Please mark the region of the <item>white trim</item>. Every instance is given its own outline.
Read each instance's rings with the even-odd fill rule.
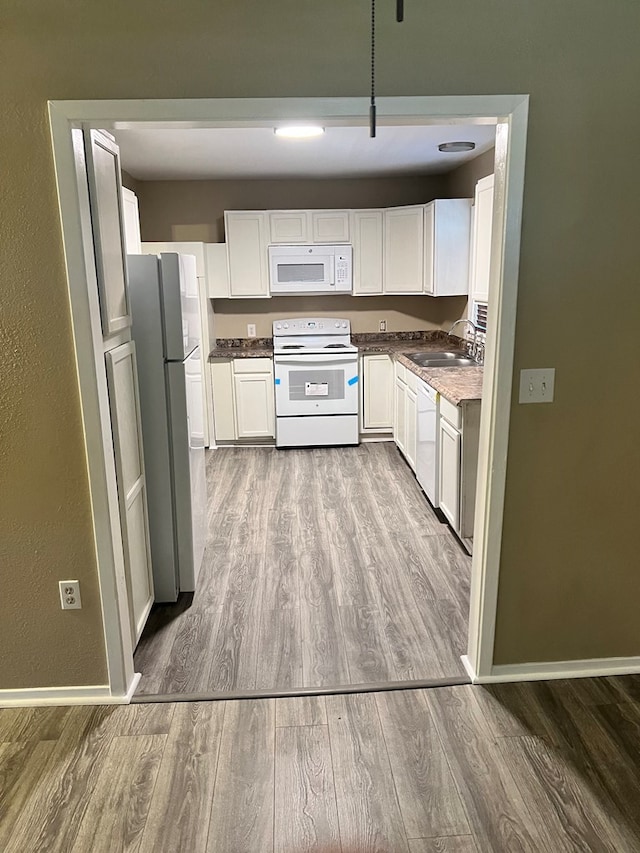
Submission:
[[[475,673],[467,655],[460,658],[473,684],[485,684],[527,681],[601,677],[618,675],[640,674],[640,657],[626,657],[526,663],[493,666],[490,674],[480,676]]]
[[[96,336],[94,296],[87,297],[87,281],[92,290],[96,273],[86,261],[82,235],[83,190],[76,183],[70,131],[79,126],[118,129],[133,121],[161,127],[182,122],[182,127],[272,125],[275,120],[311,117],[336,123],[367,125],[369,104],[367,98],[304,98],[246,99],[59,101],[49,102],[49,109],[69,283],[88,458],[89,475],[110,682],[113,695],[121,695],[133,672],[133,653],[125,615],[127,605],[121,542],[118,549],[116,520],[118,511],[113,454],[107,447],[110,438],[106,384],[95,358]],[[482,513],[476,513],[475,552],[473,561],[469,657],[479,675],[489,674],[492,663],[504,497],[512,376],[528,100],[527,95],[482,95],[474,96],[396,97],[378,98],[378,120],[394,119],[394,123],[454,123],[474,121],[498,124],[496,196],[508,204],[506,221],[495,221],[492,257],[499,262],[492,276],[493,299],[486,374],[494,374],[485,389],[481,419],[480,474],[486,478],[486,486],[482,491]]]
[[[118,696],[113,695],[109,686],[55,687],[12,690],[0,690],[0,708],[89,705],[129,704],[141,678],[141,673],[134,673],[130,686],[126,694]]]

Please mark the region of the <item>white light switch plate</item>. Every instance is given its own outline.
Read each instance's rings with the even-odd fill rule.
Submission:
[[[553,402],[554,396],[555,368],[528,369],[521,370],[520,377],[520,382],[519,403],[549,403]]]

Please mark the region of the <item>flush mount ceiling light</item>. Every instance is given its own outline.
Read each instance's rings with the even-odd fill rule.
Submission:
[[[288,138],[296,138],[296,139],[317,137],[323,135],[325,131],[323,127],[311,125],[301,125],[299,126],[289,126],[277,127],[274,131],[277,136]]]
[[[451,142],[447,142],[443,143],[438,146],[439,151],[445,153],[456,153],[470,151],[474,150],[476,146],[474,142],[466,141],[455,141]]]

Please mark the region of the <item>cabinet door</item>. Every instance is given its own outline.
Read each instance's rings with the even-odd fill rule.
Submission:
[[[139,212],[138,199],[134,192],[124,187],[122,189],[123,213],[126,254],[142,254],[141,242]]]
[[[271,373],[241,373],[234,375],[235,396],[238,439],[255,438],[275,438],[274,394],[273,377]]]
[[[394,379],[393,364],[389,355],[385,354],[372,354],[363,356],[363,429],[390,432],[393,424]]]
[[[285,244],[294,243],[305,243],[310,242],[309,235],[308,212],[303,210],[298,211],[273,211],[268,214],[269,218],[270,240],[271,243]]]
[[[351,230],[353,242],[353,295],[366,295],[379,294],[383,293],[383,210],[359,210],[352,212],[351,220]]]
[[[254,297],[269,297],[267,268],[266,213],[260,212],[225,212],[225,222],[230,288],[230,296],[247,298]]]
[[[423,206],[406,207],[386,209],[384,215],[384,293],[423,293],[423,249],[424,245]]]
[[[494,189],[494,175],[479,180],[476,186],[473,216],[470,274],[470,300],[488,303],[489,293],[491,249]]]
[[[460,466],[461,438],[460,433],[441,417],[439,428],[439,507],[455,530],[459,531],[460,503]]]
[[[146,487],[134,341],[130,341],[106,353],[106,362],[120,513],[122,531],[132,639],[134,647],[138,642],[153,602],[153,583],[147,508]]]
[[[435,201],[425,205],[424,212],[424,292],[431,295],[435,295],[435,259],[434,255],[435,249]]]
[[[417,393],[407,386],[405,397],[405,456],[411,467],[414,472],[416,467],[417,438]]]
[[[226,243],[212,243],[210,244],[205,244],[205,258],[207,289],[208,297],[212,299],[219,298],[228,298],[230,294],[227,248]]]
[[[108,337],[131,326],[132,320],[129,306],[124,228],[122,205],[121,173],[118,147],[112,139],[99,131],[92,130],[85,133],[85,145],[97,276],[103,337]]]
[[[237,437],[235,412],[233,374],[233,362],[229,359],[216,359],[210,363],[213,409],[213,415],[216,441],[234,441]]]
[[[395,401],[394,424],[394,441],[401,451],[405,454],[406,432],[406,393],[407,389],[406,384],[396,376],[395,383]]]
[[[349,210],[322,210],[320,211],[311,211],[312,239],[313,243],[328,243],[328,244],[349,242],[350,238]]]

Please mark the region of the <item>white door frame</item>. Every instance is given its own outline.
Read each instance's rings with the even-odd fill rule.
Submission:
[[[111,701],[127,701],[137,685],[128,621],[127,598],[104,360],[91,241],[86,187],[76,174],[74,150],[81,142],[72,131],[82,128],[118,129],[130,122],[147,122],[148,126],[215,127],[270,126],[281,120],[310,119],[348,125],[368,125],[368,98],[267,98],[247,99],[49,101],[50,122],[67,269],[93,515]],[[480,433],[477,510],[475,523],[468,655],[463,659],[472,680],[493,679],[493,652],[505,487],[512,380],[528,106],[528,95],[484,95],[476,96],[396,97],[378,99],[378,122],[445,124],[494,121],[497,125],[494,221],[492,248],[491,300]],[[57,701],[64,702],[63,692],[57,690]]]

